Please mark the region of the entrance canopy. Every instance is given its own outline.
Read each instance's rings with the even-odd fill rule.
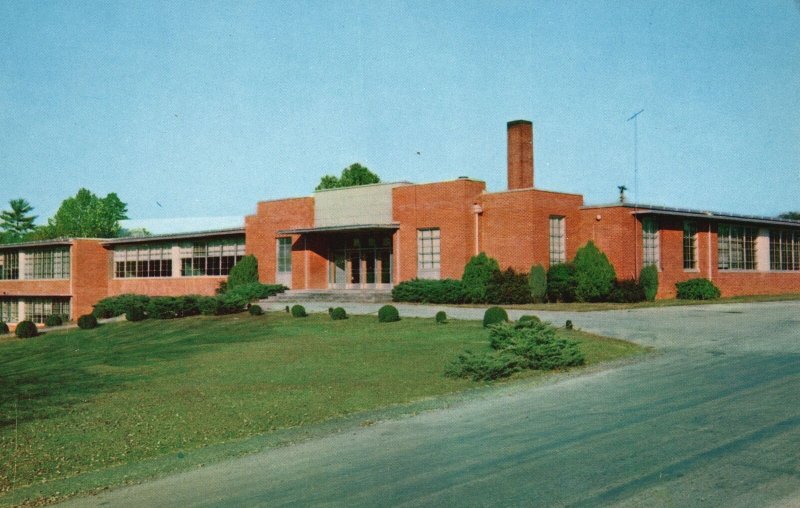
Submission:
[[[277,234],[325,234],[348,233],[357,233],[377,231],[381,231],[392,232],[399,229],[400,225],[396,223],[394,224],[367,224],[349,225],[324,227],[302,228],[282,230],[277,231]]]

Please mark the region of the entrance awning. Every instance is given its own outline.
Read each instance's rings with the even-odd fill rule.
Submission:
[[[277,231],[277,234],[324,234],[347,233],[378,231],[393,231],[399,229],[400,224],[370,224],[348,225],[320,227],[308,228],[287,229]]]

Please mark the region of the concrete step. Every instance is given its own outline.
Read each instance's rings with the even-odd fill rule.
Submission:
[[[273,296],[268,299],[268,303],[287,302],[312,302],[316,301],[333,302],[352,302],[375,303],[384,303],[392,301],[390,289],[333,289],[329,290],[289,290]]]

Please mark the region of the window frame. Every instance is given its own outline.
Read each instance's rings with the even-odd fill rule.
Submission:
[[[683,269],[686,271],[698,271],[698,229],[696,221],[685,220],[683,223]]]
[[[68,280],[71,276],[71,250],[69,246],[63,247],[29,250],[24,251],[24,279],[29,280]]]
[[[549,216],[549,262],[550,266],[566,262],[566,216]]]
[[[758,267],[757,245],[758,231],[755,227],[738,224],[719,223],[717,227],[717,269],[725,272],[738,271],[756,271]]]
[[[769,267],[770,271],[787,272],[791,272],[800,271],[800,230],[778,229],[770,229],[769,234],[769,252],[770,256]]]
[[[417,274],[418,278],[439,280],[441,276],[441,231],[439,227],[433,228],[417,228]]]
[[[232,268],[244,257],[245,247],[245,239],[218,239],[214,240],[188,242],[180,244],[180,277],[226,277]]]
[[[644,217],[642,220],[642,267],[655,266],[661,272],[660,259],[660,230],[658,222],[654,217]]]

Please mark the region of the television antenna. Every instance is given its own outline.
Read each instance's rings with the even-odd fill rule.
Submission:
[[[634,126],[634,206],[638,205],[638,117],[645,109],[641,109],[626,120],[626,122],[633,120]]]

